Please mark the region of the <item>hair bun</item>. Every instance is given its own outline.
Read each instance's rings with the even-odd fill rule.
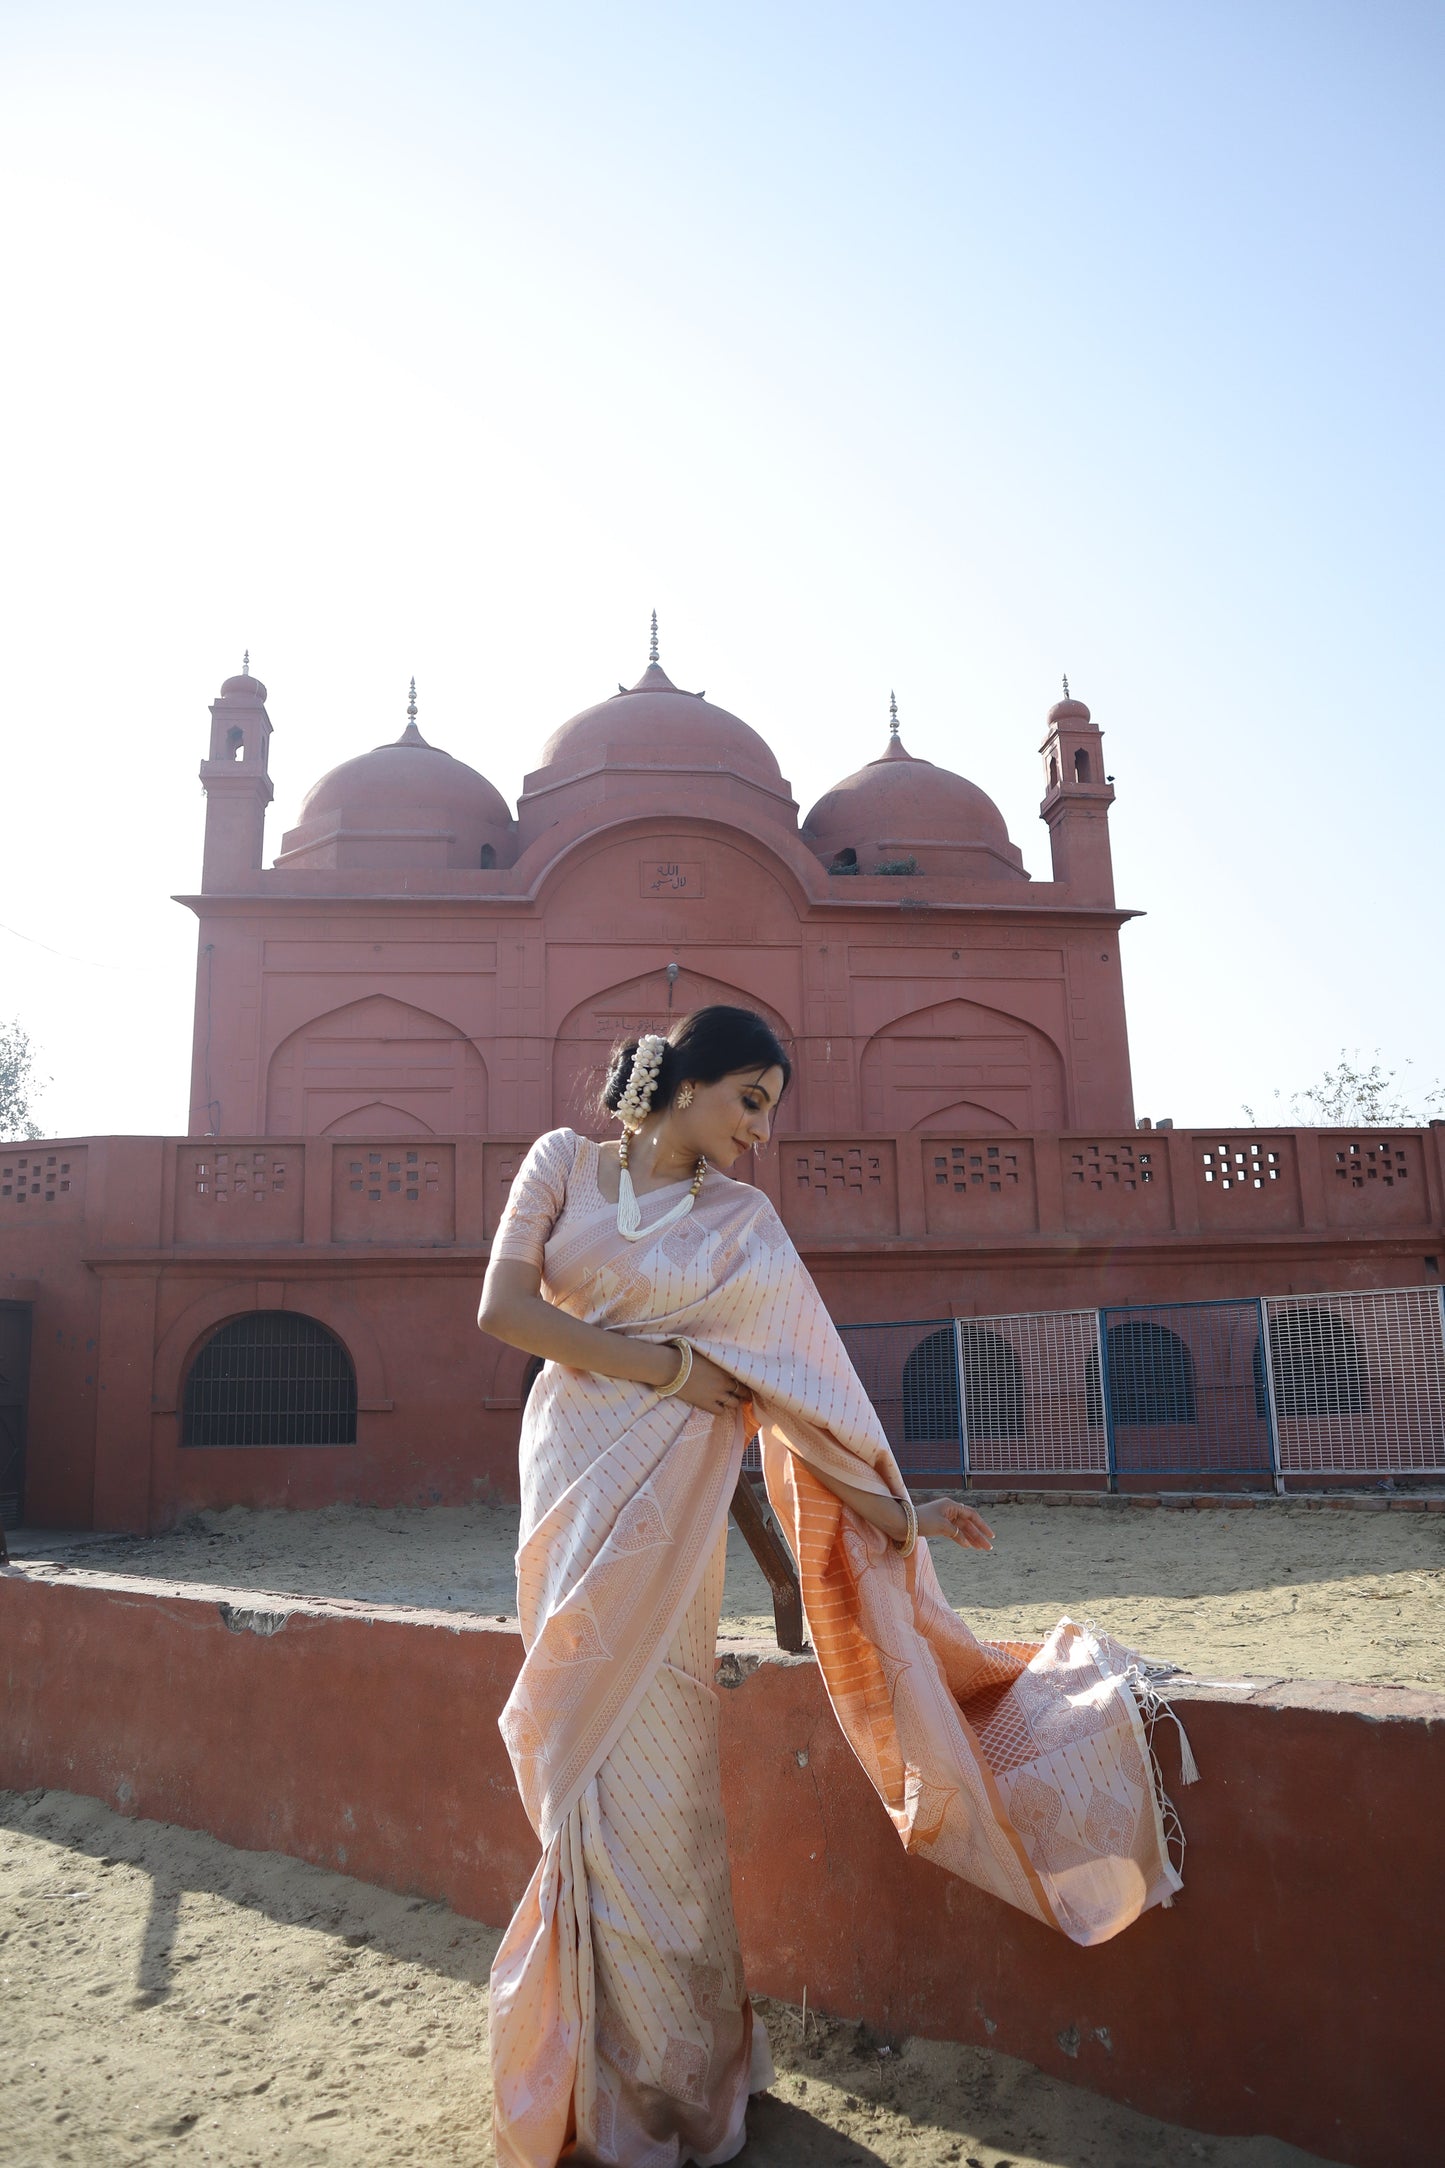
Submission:
[[[601,1096],[604,1109],[614,1113],[626,1090],[639,1042],[634,1039],[625,1042],[614,1050],[610,1062],[605,1085]]]

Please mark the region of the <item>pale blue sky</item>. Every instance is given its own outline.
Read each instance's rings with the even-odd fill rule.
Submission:
[[[1140,1112],[1218,1123],[1314,1079],[1342,1045],[1381,1049],[1423,1088],[1445,1072],[1438,837],[1444,11],[1432,4],[593,7],[10,5],[0,5],[0,226],[5,747],[0,922],[0,1001],[40,1042],[53,1131],[183,1127],[195,922],[166,898],[198,882],[207,702],[249,644],[275,723],[270,855],[316,774],[398,731],[415,671],[425,732],[513,794],[555,724],[640,669],[654,605],[671,674],[742,714],[772,742],[803,806],[882,745],[894,685],[910,749],[963,771],[996,796],[1033,873],[1048,877],[1036,748],[1063,671],[1106,731],[1120,900],[1146,910],[1123,945]]]

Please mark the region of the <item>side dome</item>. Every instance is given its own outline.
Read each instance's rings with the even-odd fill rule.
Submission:
[[[914,859],[919,874],[992,881],[1030,879],[998,808],[983,791],[963,777],[908,753],[897,733],[896,709],[887,751],[833,787],[814,806],[803,824],[803,840],[832,873],[872,874],[878,867],[896,868]]]
[[[276,865],[338,869],[435,868],[473,869],[511,865],[515,852],[515,826],[504,798],[482,774],[424,739],[416,726],[413,688],[412,718],[400,739],[343,762],[323,776],[304,798],[297,826],[285,835]]]
[[[658,776],[670,801],[676,803],[678,774],[718,781],[724,797],[736,797],[738,784],[756,808],[794,825],[797,809],[777,761],[764,739],[741,719],[698,694],[677,688],[654,660],[637,683],[584,710],[560,726],[546,742],[540,766],[526,777],[518,812],[525,841],[576,803],[598,803],[624,789],[634,794],[647,789],[647,777]],[[695,789],[687,797],[704,810]]]

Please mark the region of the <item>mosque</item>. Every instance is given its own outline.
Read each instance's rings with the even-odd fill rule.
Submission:
[[[39,1523],[154,1529],[203,1504],[454,1501],[512,1491],[526,1359],[478,1335],[472,1319],[489,1239],[522,1152],[551,1125],[597,1130],[592,1104],[611,1044],[710,1001],[741,1002],[767,1015],[795,1052],[795,1074],[770,1151],[739,1173],[769,1190],[840,1323],[939,1318],[1419,1282],[1441,1246],[1444,1133],[1178,1132],[1135,1121],[1128,1044],[1109,824],[1115,792],[1090,708],[1067,694],[1048,711],[1038,758],[1052,878],[1032,879],[997,807],[978,786],[905,746],[895,709],[876,756],[802,813],[759,731],[662,670],[655,623],[644,673],[551,732],[513,810],[483,774],[421,733],[414,687],[400,736],[341,762],[312,787],[267,865],[268,691],[246,664],[211,704],[201,888],[189,897],[199,940],[188,1136],[62,1140],[0,1149],[0,1330],[31,1349],[22,1420],[24,1512]],[[260,1346],[284,1346],[298,1382],[286,1405],[246,1398]]]
[[[703,694],[678,690],[660,667],[655,642],[643,677],[557,728],[525,782],[515,818],[491,782],[418,731],[414,693],[402,736],[332,769],[309,793],[271,868],[262,864],[269,730],[263,686],[247,673],[226,682],[212,710],[202,894],[194,899],[201,941],[190,1129],[197,1135],[426,1137],[531,1136],[562,1122],[585,1129],[611,1043],[711,1000],[760,1009],[798,1050],[784,1126],[797,1133],[1133,1128],[1125,1017],[1108,830],[1113,787],[1102,771],[1102,738],[1083,703],[1066,698],[1050,712],[1043,754],[1054,879],[1032,882],[995,804],[971,782],[906,750],[895,715],[878,757],[827,792],[804,818],[763,737]]]

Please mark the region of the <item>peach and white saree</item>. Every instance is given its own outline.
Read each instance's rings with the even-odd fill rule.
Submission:
[[[560,2160],[634,2168],[710,2168],[742,2149],[746,2098],[772,2079],[766,2040],[744,1993],[722,1814],[713,1661],[729,1504],[742,1460],[746,1417],[714,1418],[636,1384],[546,1365],[523,1420],[518,1597],[525,1658],[501,1725],[542,1856],[492,1967],[491,2035],[497,2159],[503,2168],[552,2168]],[[1041,1648],[979,1643],[944,1600],[923,1543],[908,1560],[817,1479],[819,1468],[862,1490],[904,1490],[878,1419],[775,1209],[759,1191],[710,1172],[690,1215],[646,1238],[683,1189],[673,1184],[642,1199],[643,1239],[625,1242],[597,1181],[598,1147],[565,1129],[539,1139],[515,1179],[493,1252],[534,1262],[547,1298],[588,1322],[657,1339],[679,1333],[748,1386],[771,1500],[798,1558],[808,1627],[835,1713],[905,1845],[1083,1943],[1103,1941],[1178,1887],[1138,1700],[1145,1687],[1127,1653],[1065,1621]]]

